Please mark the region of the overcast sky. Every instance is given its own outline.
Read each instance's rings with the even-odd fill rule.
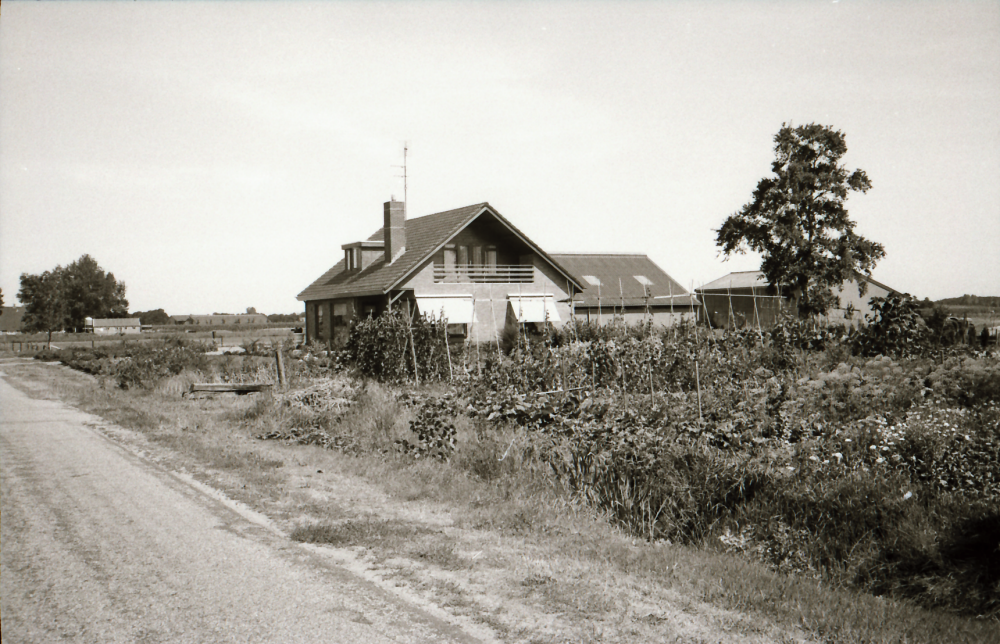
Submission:
[[[878,281],[923,298],[1000,294],[1000,2],[832,2],[389,2],[3,2],[0,17],[0,282],[7,305],[14,304],[21,272],[37,273],[89,254],[127,285],[131,311],[163,308],[170,314],[258,311],[269,313],[302,311],[295,296],[341,257],[341,245],[365,238],[381,226],[383,201],[404,195],[400,168],[404,141],[410,142],[408,208],[411,217],[487,201],[548,252],[644,252],[682,284],[698,286],[734,270],[754,270],[760,260],[750,255],[722,262],[712,231],[750,199],[758,180],[770,174],[774,136],[784,122],[828,124],[846,133],[846,166],[866,170],[874,187],[846,204],[860,234],[884,244],[888,255],[873,272]]]

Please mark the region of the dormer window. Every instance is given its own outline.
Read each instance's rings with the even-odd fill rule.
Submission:
[[[358,248],[349,248],[345,250],[345,265],[347,271],[353,271],[358,269],[360,265],[359,257],[360,249]]]

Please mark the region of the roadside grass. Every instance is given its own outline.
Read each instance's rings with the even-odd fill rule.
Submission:
[[[289,499],[301,502],[289,488],[289,468],[363,479],[419,516],[427,505],[443,507],[452,520],[450,529],[397,518],[380,518],[347,510],[335,500],[318,500],[304,505],[312,519],[292,529],[293,540],[364,549],[381,562],[404,556],[453,575],[430,582],[410,568],[397,574],[433,588],[443,602],[465,607],[472,600],[478,618],[507,639],[519,641],[560,641],[566,634],[556,623],[572,623],[577,641],[631,641],[681,633],[663,598],[681,606],[679,613],[704,613],[704,604],[743,613],[747,619],[725,614],[712,616],[713,624],[734,629],[734,639],[775,638],[775,624],[789,642],[803,637],[824,642],[997,642],[1000,630],[995,622],[967,619],[849,590],[826,587],[814,579],[778,573],[761,564],[719,551],[630,538],[554,482],[538,454],[539,446],[527,431],[511,426],[480,434],[470,422],[459,427],[457,449],[450,462],[397,457],[391,450],[394,441],[407,435],[408,411],[383,387],[366,388],[348,413],[326,415],[323,429],[346,437],[344,451],[252,439],[267,428],[287,427],[294,415],[265,397],[247,398],[182,399],[164,392],[132,391],[96,387],[94,377],[34,364],[11,369],[20,378],[39,381],[93,414],[142,434],[148,441],[173,451],[171,465],[192,469],[233,497],[266,510],[278,508],[286,519],[302,519],[288,508]],[[457,573],[468,573],[480,581],[457,582]],[[492,592],[494,610],[489,600],[470,592]],[[476,558],[462,554],[470,550],[484,553]]]

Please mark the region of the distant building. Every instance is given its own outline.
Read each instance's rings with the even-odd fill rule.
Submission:
[[[13,307],[2,307],[3,312],[0,316],[0,333],[7,334],[13,334],[20,333],[22,325],[25,307],[21,306]]]
[[[141,323],[139,318],[91,318],[89,317],[85,319],[85,332],[104,335],[114,335],[137,334],[141,333]]]
[[[794,303],[784,293],[780,293],[769,284],[761,271],[745,271],[731,273],[694,290],[703,303],[700,312],[702,319],[706,316],[713,327],[722,328],[745,325],[767,327],[773,325],[783,313],[795,315]],[[832,322],[854,325],[864,322],[865,316],[871,313],[870,301],[872,297],[884,297],[897,291],[857,272],[855,279],[847,281],[834,292],[840,299],[839,306],[828,311],[825,317]],[[863,280],[867,285],[865,295],[859,294],[859,285]]]

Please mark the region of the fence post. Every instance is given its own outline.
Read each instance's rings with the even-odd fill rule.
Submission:
[[[278,378],[279,384],[282,389],[287,385],[285,371],[281,349],[280,348],[275,351],[277,368]]]

